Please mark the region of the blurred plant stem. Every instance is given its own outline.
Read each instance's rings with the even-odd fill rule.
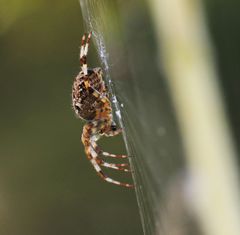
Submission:
[[[190,205],[196,214],[198,221],[203,232],[208,235],[235,235],[240,234],[240,219],[238,178],[236,166],[236,156],[230,132],[218,83],[218,79],[215,68],[211,46],[208,35],[201,2],[197,0],[192,1],[182,0],[149,0],[149,4],[155,26],[159,50],[159,54],[163,60],[164,67],[178,119],[180,127],[191,177],[190,199]]]

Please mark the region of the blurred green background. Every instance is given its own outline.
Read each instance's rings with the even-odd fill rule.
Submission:
[[[81,234],[142,234],[141,227],[134,190],[117,187],[102,181],[97,175],[85,156],[80,138],[83,123],[75,117],[74,113],[71,109],[71,88],[73,80],[79,71],[79,48],[81,36],[84,32],[80,7],[78,1],[17,0],[13,1],[0,0],[0,69],[1,73],[0,86],[0,105],[1,109],[0,116],[1,129],[0,136],[0,234],[4,235]],[[118,153],[126,153],[121,137],[101,140],[100,142],[106,151]],[[89,60],[92,65],[98,65],[96,50],[92,46]],[[124,180],[131,182],[131,178],[127,175]]]
[[[79,1],[15,0],[0,0],[0,108],[0,222],[0,234],[6,235],[101,234],[106,235],[117,234],[142,235],[142,230],[134,191],[114,186],[101,181],[86,158],[80,140],[83,122],[75,118],[71,106],[71,88],[73,79],[79,71],[79,46],[81,37],[84,31]],[[240,51],[239,14],[240,2],[232,0],[228,1],[205,0],[206,14],[218,66],[221,85],[236,142],[238,148],[240,141],[240,113],[239,102],[240,70],[239,63]],[[148,67],[152,76],[157,73],[156,56],[156,48],[152,26],[147,12],[146,1],[132,0],[125,4],[120,1],[113,1],[121,7],[117,10],[122,21],[125,43],[129,49],[128,60],[124,59],[124,53],[113,47],[111,52],[113,63],[117,63],[119,59],[130,62],[128,66],[134,75],[145,82],[144,72]],[[137,118],[129,126],[140,125],[143,120],[147,120],[152,110],[152,106],[144,107],[140,105],[147,99],[139,93],[129,101],[128,97],[134,96],[132,90],[137,91],[129,85],[136,84],[139,80],[129,81],[127,76],[123,76],[128,81],[124,82],[116,81],[118,93],[124,89],[129,96],[122,97],[123,102],[128,104]],[[173,155],[180,150],[176,144],[176,132],[172,114],[161,112],[162,119],[169,123],[168,136],[161,142]],[[121,137],[100,140],[100,143],[106,151],[116,153],[126,153]],[[147,98],[162,109],[171,110],[169,98],[165,93],[164,82],[160,81],[156,86],[161,87],[162,100],[158,102],[152,92]],[[139,147],[147,149],[144,144],[146,138],[151,138],[151,130],[155,128],[158,116],[152,117],[152,125],[145,125],[145,129],[139,127],[140,134]],[[99,66],[96,50],[91,46],[89,60],[92,65]],[[120,69],[127,64],[120,64],[121,68],[114,71],[118,76],[125,75],[127,70]],[[147,87],[143,82],[138,90],[145,90],[146,93],[152,89],[152,83]],[[123,176],[123,181],[131,181],[130,176]],[[141,117],[137,115],[135,108],[141,111]],[[164,135],[165,128],[159,130],[160,135]],[[162,172],[168,174],[170,168],[165,168]],[[162,148],[162,155],[169,159]],[[175,163],[180,166],[178,155]],[[109,24],[115,25],[113,14],[113,19]],[[115,177],[120,175],[109,171]],[[168,164],[174,166],[175,161]]]
[[[238,30],[240,22],[240,16],[239,12],[240,6],[240,1],[233,0],[227,1],[222,0],[218,1],[214,0],[210,0],[204,1],[206,13],[210,34],[212,38],[212,42],[215,54],[215,57],[220,80],[219,80],[222,87],[223,95],[225,99],[225,105],[233,132],[237,150],[240,152],[240,127],[239,123],[240,117],[240,105],[239,107],[240,94],[239,90],[240,84],[240,68],[239,64],[240,58],[240,31]],[[239,157],[238,160],[239,163]]]

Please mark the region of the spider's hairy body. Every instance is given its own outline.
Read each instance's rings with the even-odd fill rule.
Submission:
[[[89,69],[87,66],[87,55],[91,34],[91,32],[86,39],[86,35],[83,36],[80,54],[81,71],[76,77],[73,83],[72,90],[72,105],[77,117],[78,117],[88,122],[83,126],[82,141],[88,158],[100,177],[107,182],[126,187],[133,187],[133,185],[117,181],[110,178],[103,173],[101,166],[117,170],[121,170],[126,172],[130,172],[129,165],[124,163],[122,164],[108,163],[102,160],[103,157],[121,158],[126,158],[126,155],[117,155],[108,153],[101,150],[98,146],[96,142],[101,136],[114,136],[121,133],[121,129],[116,127],[113,121],[111,103],[109,99],[108,91],[103,79],[103,73],[101,68],[97,68]]]
[[[90,121],[98,118],[97,115],[97,111],[100,111],[104,105],[104,103],[99,98],[94,95],[95,93],[93,92],[97,92],[100,94],[106,92],[105,84],[104,83],[102,79],[102,72],[101,68],[97,68],[90,70],[89,68],[87,77],[84,75],[82,71],[81,71],[75,79],[74,84],[73,82],[72,95],[73,107],[77,116],[82,119],[88,121]]]

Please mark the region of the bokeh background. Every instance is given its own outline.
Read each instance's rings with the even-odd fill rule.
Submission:
[[[107,235],[114,234],[143,235],[136,197],[134,191],[110,185],[101,181],[97,176],[85,156],[80,139],[83,123],[75,118],[71,106],[71,87],[73,79],[79,71],[79,47],[81,35],[85,32],[82,15],[78,1],[16,0],[0,0],[0,143],[0,234],[6,235],[99,234]],[[113,44],[108,43],[111,54],[112,75],[116,75],[114,80],[116,89],[130,117],[129,131],[135,131],[139,125],[136,141],[140,150],[149,148],[147,140],[152,139],[151,132],[154,128],[154,123],[158,122],[156,110],[161,114],[161,126],[156,130],[160,139],[161,152],[157,152],[164,160],[160,175],[164,180],[170,172],[182,167],[181,141],[179,137],[174,113],[168,93],[168,89],[159,70],[156,60],[156,43],[151,19],[146,1],[129,0],[127,4],[120,1],[112,1],[108,16],[110,28],[118,27],[111,38],[116,39]],[[239,63],[240,51],[239,14],[240,2],[232,0],[228,1],[205,0],[204,4],[207,21],[219,71],[219,79],[235,143],[239,152],[240,136],[240,113],[239,102],[240,70]],[[126,153],[122,137],[101,140],[100,143],[106,151],[116,153]],[[100,66],[96,48],[91,46],[89,60],[91,64]],[[143,74],[149,68],[149,76],[159,76],[159,81],[154,84],[149,84]],[[127,181],[131,181],[131,177],[127,175],[123,177],[110,171],[108,173]],[[119,46],[117,39],[118,33],[124,33],[124,42]],[[153,105],[147,107],[143,106],[144,100]],[[160,91],[162,100],[155,100]],[[144,96],[136,90],[145,90]],[[152,144],[158,145],[159,141],[153,140]],[[127,77],[130,70],[133,77]],[[124,53],[120,48],[128,48]],[[127,96],[121,96],[122,90]],[[116,21],[116,17],[122,21]]]
[[[79,47],[81,38],[84,31],[79,1],[17,1],[4,1],[0,0],[0,65],[1,77],[0,82],[1,104],[0,121],[1,125],[0,142],[0,234],[18,235],[63,234],[141,234],[141,226],[134,191],[104,183],[97,175],[85,156],[80,139],[83,123],[75,117],[71,107],[71,88],[73,80],[79,71]],[[118,153],[126,153],[121,137],[101,141],[106,151]],[[93,46],[90,51],[90,61],[92,65],[98,65],[96,51]],[[126,181],[131,181],[131,177],[126,177]]]

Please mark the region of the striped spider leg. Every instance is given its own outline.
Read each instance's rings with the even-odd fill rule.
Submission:
[[[109,153],[102,150],[96,143],[96,142],[98,139],[97,137],[96,140],[91,143],[91,144],[93,148],[97,153],[99,155],[104,156],[102,157],[118,158],[128,158],[128,156],[126,155],[118,155]],[[104,133],[105,136],[107,137],[111,137],[119,134],[122,133],[122,129],[118,128],[118,130],[115,125],[112,125],[111,129],[108,133]],[[128,165],[127,163],[126,165]]]
[[[130,172],[130,169],[128,168],[128,164],[122,164],[108,163],[102,160],[102,159],[99,155],[99,150],[95,150],[99,147],[97,146],[96,142],[99,137],[99,130],[101,133],[101,130],[106,128],[106,126],[105,122],[97,122],[93,121],[93,122],[86,123],[83,129],[82,140],[83,143],[85,147],[85,151],[88,158],[92,164],[94,168],[100,177],[107,182],[126,187],[133,187],[133,185],[117,181],[110,178],[102,171],[101,167],[111,168],[117,170],[125,171],[126,172]],[[125,155],[118,155],[108,154],[112,156],[109,157],[117,157],[121,156],[125,157]]]

